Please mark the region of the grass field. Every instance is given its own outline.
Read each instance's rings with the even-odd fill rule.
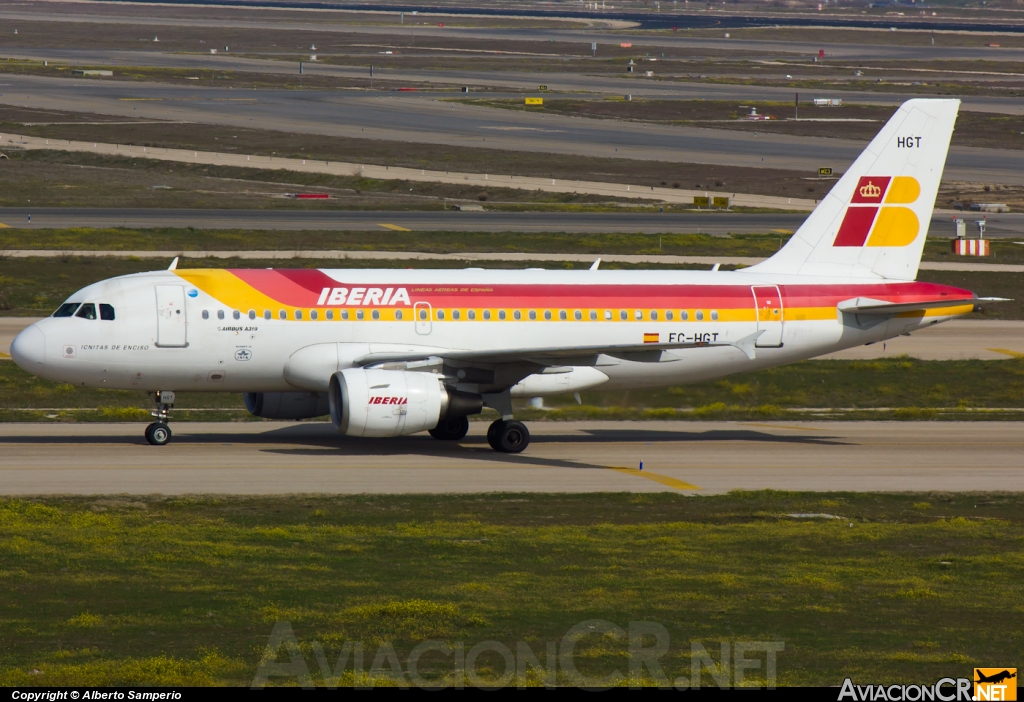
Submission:
[[[502,209],[508,206],[540,210],[556,208],[618,211],[631,205],[654,209],[656,202],[607,196],[569,193],[551,193],[521,189],[339,176],[285,170],[193,165],[146,159],[98,156],[73,152],[11,150],[0,172],[0,206],[65,207],[142,207],[200,209],[305,209],[441,210],[455,203],[486,203],[490,209]],[[315,201],[286,198],[285,193],[313,191],[330,195],[330,199]]]
[[[0,500],[0,686],[251,685],[274,626],[285,621],[313,683],[395,685],[390,664],[374,660],[390,643],[404,672],[414,647],[429,640],[468,651],[485,642],[499,642],[524,661],[523,644],[545,665],[548,641],[560,648],[557,683],[580,683],[565,666],[568,639],[576,642],[571,656],[580,675],[600,678],[619,670],[611,685],[689,683],[694,647],[703,645],[713,663],[745,641],[773,642],[777,650],[777,685],[839,685],[847,675],[856,681],[916,683],[971,675],[971,667],[1017,660],[1024,654],[1022,633],[1024,565],[1024,497],[1018,494],[822,494],[740,492],[714,497],[618,494],[224,498],[57,498]],[[631,621],[636,645],[642,630],[663,635],[662,676],[641,667],[630,676],[628,633]],[[538,672],[503,680],[502,657],[484,652],[468,667],[468,683],[542,684]],[[421,656],[416,683],[458,685],[453,659],[434,652]],[[361,675],[335,663],[346,642],[359,642],[365,651]],[[763,646],[743,684],[766,683]],[[298,678],[281,677],[269,684],[297,684]],[[793,518],[800,514],[827,514],[838,518]],[[700,684],[715,684],[705,669]]]
[[[70,250],[171,251],[240,251],[351,250],[446,253],[511,253],[656,254],[687,256],[768,257],[778,251],[789,239],[792,233],[780,230],[762,234],[742,233],[723,235],[700,234],[694,224],[691,232],[637,233],[497,232],[471,232],[429,231],[402,232],[378,230],[368,231],[169,228],[88,228],[34,229],[20,228],[15,226],[0,227],[0,252],[18,249],[60,251]],[[1024,246],[1012,239],[995,239],[990,242],[993,256],[985,262],[1012,264],[1024,264]],[[922,261],[963,261],[952,253],[949,238],[934,237],[926,242]]]
[[[771,418],[790,419],[896,419],[1003,420],[1021,418],[1024,407],[1024,359],[1014,358],[998,361],[923,361],[899,356],[869,361],[808,361],[708,382],[660,390],[594,391],[581,393],[582,405],[577,405],[572,397],[548,397],[546,411],[527,408],[525,401],[516,401],[517,417],[532,420],[605,419],[711,419],[744,420]],[[33,377],[9,361],[0,361],[0,421],[148,421],[153,404],[142,392],[81,388]],[[178,392],[174,420],[229,421],[249,419],[240,394]],[[476,418],[491,421],[491,413]]]

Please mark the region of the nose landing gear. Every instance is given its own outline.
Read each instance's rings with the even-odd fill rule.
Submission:
[[[157,409],[150,413],[157,420],[146,427],[145,438],[150,445],[162,446],[168,443],[172,437],[172,433],[168,424],[170,411],[174,404],[175,396],[174,391],[158,391],[150,395],[157,404]]]

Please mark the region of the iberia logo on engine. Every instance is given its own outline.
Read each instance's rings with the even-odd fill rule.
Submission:
[[[408,398],[404,397],[374,396],[369,398],[368,404],[373,405],[408,405]]]
[[[907,207],[897,206],[915,203],[920,195],[920,184],[915,178],[907,176],[863,176],[858,182],[834,243],[835,247],[886,247],[905,246],[913,242],[920,232],[920,222],[914,211]]]

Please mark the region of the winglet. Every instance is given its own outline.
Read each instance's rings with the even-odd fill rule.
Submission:
[[[757,339],[767,330],[758,330],[752,334],[740,339],[731,345],[743,352],[749,360],[755,360],[755,347]]]
[[[167,270],[172,271],[176,270],[179,259],[179,257],[175,257],[169,266]]]
[[[590,268],[589,270],[594,271],[598,270],[601,262],[601,258],[597,258]]]

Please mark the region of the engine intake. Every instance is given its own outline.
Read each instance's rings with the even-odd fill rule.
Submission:
[[[323,416],[331,413],[327,393],[305,392],[272,392],[270,393],[244,393],[243,397],[248,411],[255,416],[271,419],[303,419]]]
[[[334,373],[331,377],[328,395],[331,418],[338,431],[346,435],[372,437],[390,437],[410,434],[432,429],[443,419],[462,417],[482,411],[483,403],[481,396],[447,389],[436,374],[377,369],[347,369]]]

